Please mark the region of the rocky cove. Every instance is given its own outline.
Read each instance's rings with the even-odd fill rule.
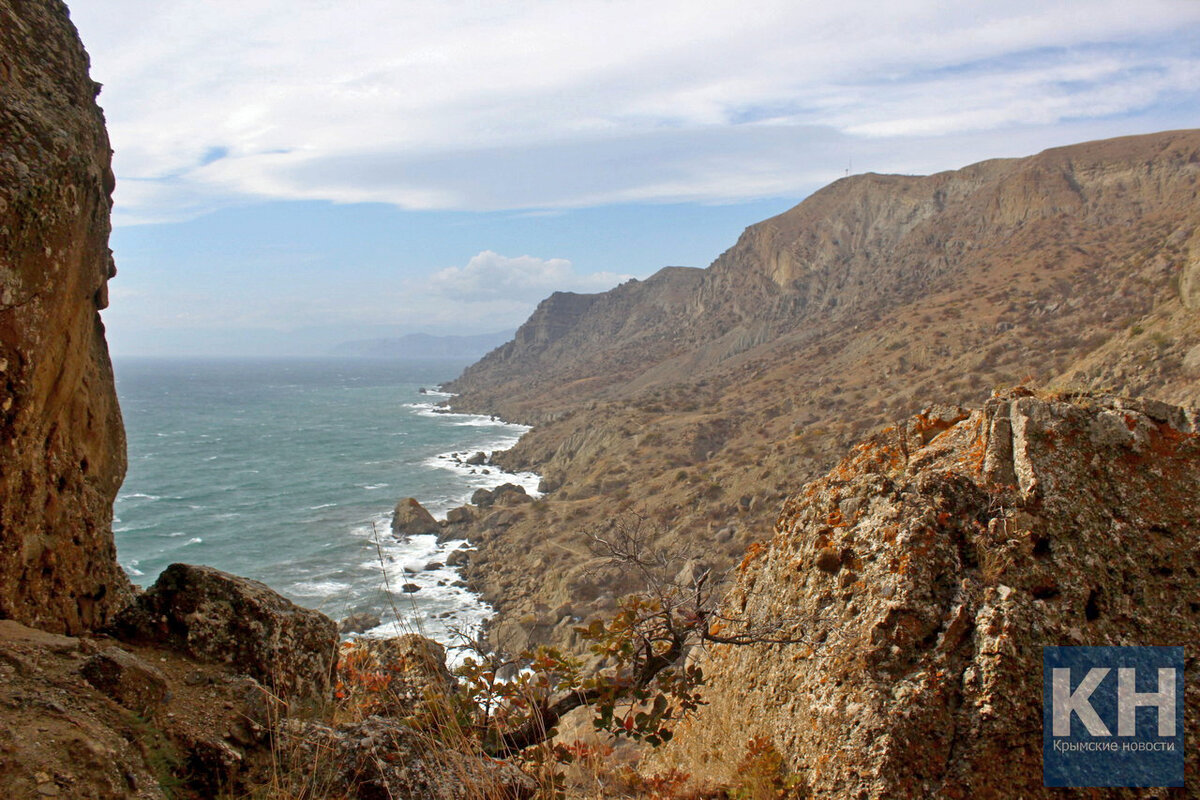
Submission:
[[[513,337],[449,385],[451,407],[534,426],[509,450],[457,468],[540,473],[540,497],[521,485],[489,487],[439,521],[405,498],[394,515],[397,534],[467,539],[463,578],[497,609],[484,650],[515,655],[546,644],[558,650],[514,662],[530,693],[505,696],[489,664],[452,676],[440,645],[415,635],[340,644],[336,623],[261,584],[208,567],[171,564],[146,591],[134,590],[117,563],[112,534],[113,503],[127,466],[124,436],[100,314],[110,277],[111,154],[86,56],[61,2],[0,0],[0,99],[0,790],[10,797],[530,797],[563,791],[578,797],[1059,797],[1041,781],[1041,651],[1048,646],[1183,645],[1193,673],[1200,573],[1200,436],[1197,417],[1200,132],[1180,131],[1081,144],[926,177],[865,175],[838,180],[787,213],[753,226],[708,269],[671,268],[598,295],[555,293]],[[608,727],[650,733],[635,745],[585,732],[587,707],[609,704]],[[677,641],[638,652],[636,623],[663,613]],[[1190,680],[1184,698],[1188,742],[1200,734],[1200,698]],[[613,692],[643,690],[624,720],[612,717]],[[1090,789],[1091,796],[1161,797],[1155,788]],[[653,688],[673,674],[676,690]]]

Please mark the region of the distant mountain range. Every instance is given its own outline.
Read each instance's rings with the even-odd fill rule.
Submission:
[[[420,333],[410,334],[400,337],[348,341],[338,345],[330,352],[335,355],[369,358],[407,358],[416,359],[449,358],[481,358],[513,337],[514,332],[510,330],[486,334],[437,336]]]

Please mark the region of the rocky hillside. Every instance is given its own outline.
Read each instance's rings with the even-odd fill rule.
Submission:
[[[498,607],[497,641],[567,641],[569,627],[555,611],[567,605],[582,618],[605,608],[628,586],[622,575],[597,575],[582,532],[632,513],[650,520],[664,546],[696,551],[718,572],[737,563],[747,545],[769,532],[785,496],[826,470],[860,438],[936,402],[978,405],[996,388],[1023,384],[1061,390],[1111,391],[1200,406],[1200,317],[1196,312],[1200,271],[1200,131],[1181,131],[1087,143],[926,177],[863,175],[837,181],[786,213],[752,227],[707,270],[671,269],[600,295],[555,295],[544,302],[511,342],[469,369],[453,385],[457,406],[538,424],[513,450],[496,458],[506,467],[535,469],[546,477],[547,497],[525,509],[477,510],[469,534],[479,547],[466,572]]]
[[[1081,337],[1134,320],[1149,311],[1153,292],[1174,277],[1191,288],[1196,265],[1179,257],[1193,248],[1200,155],[1200,133],[1191,130],[1054,148],[1031,158],[982,162],[958,171],[923,177],[870,174],[843,179],[821,190],[790,211],[752,227],[706,271],[667,268],[644,282],[632,281],[602,295],[555,295],[544,302],[511,342],[472,367],[452,385],[470,405],[488,404],[514,415],[555,408],[579,394],[578,381],[586,381],[591,397],[622,397],[706,375],[720,376],[725,363],[740,356],[742,363],[768,354],[774,359],[840,331],[966,328],[989,333],[994,345],[1016,340],[1030,328],[1078,326]],[[956,300],[954,316],[972,325],[945,326],[910,312],[944,311]],[[990,372],[1016,359],[991,358]],[[905,352],[909,364],[920,355]]]
[[[103,116],[94,101],[100,87],[88,78],[88,59],[61,3],[0,3],[0,499],[0,616],[57,632],[78,632],[101,624],[130,599],[130,587],[116,561],[111,529],[112,504],[126,470],[124,436],[99,310],[107,305],[106,281],[116,273],[108,246],[110,198],[114,183]]]
[[[938,406],[861,444],[828,474],[788,499],[770,541],[746,554],[722,613],[734,626],[783,621],[794,643],[715,648],[700,656],[708,681],[705,706],[659,758],[659,764],[717,781],[731,780],[751,739],[772,743],[796,781],[816,797],[1057,797],[1062,790],[1042,787],[1042,645],[1181,645],[1200,637],[1200,441],[1196,412],[1156,402],[1093,396],[1040,397],[1018,390],[991,398],[979,411]],[[1200,734],[1200,695],[1190,687],[1186,697],[1187,736]]]

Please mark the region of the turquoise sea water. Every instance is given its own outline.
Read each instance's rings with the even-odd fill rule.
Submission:
[[[400,497],[415,496],[437,517],[465,501],[475,489],[514,479],[533,491],[537,476],[475,472],[445,456],[509,448],[526,428],[479,416],[437,413],[433,405],[446,397],[430,390],[461,373],[465,361],[407,362],[359,360],[136,360],[116,360],[117,387],[128,437],[129,470],[115,507],[114,528],[119,560],[136,584],[148,586],[165,566],[178,561],[208,565],[262,581],[297,602],[339,618],[356,611],[374,611],[386,619],[379,633],[418,629],[445,640],[451,626],[477,624],[489,611],[469,591],[452,585],[459,577],[447,568],[427,569],[462,543],[438,544],[432,535],[400,541],[390,534],[391,510]],[[422,587],[409,595],[399,590],[406,582]]]

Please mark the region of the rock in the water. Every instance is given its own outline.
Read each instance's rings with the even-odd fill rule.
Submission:
[[[401,588],[402,592],[410,594],[415,593],[421,591],[421,587],[414,583],[404,583]]]
[[[465,460],[466,465],[477,466],[482,465],[488,462],[488,457],[486,453],[482,452],[477,452]]]
[[[319,700],[328,696],[337,656],[337,625],[321,613],[295,605],[260,582],[230,575],[210,567],[175,564],[168,567],[149,590],[139,596],[135,605],[121,613],[112,628],[117,637],[127,641],[164,643],[200,660],[227,664],[263,683],[289,701]]]
[[[113,502],[126,470],[125,441],[100,311],[107,306],[107,280],[116,274],[108,242],[113,174],[103,116],[95,101],[99,87],[88,76],[88,58],[61,2],[0,0],[0,229],[0,616],[52,631],[76,633],[101,626],[131,600],[130,584],[117,563],[111,528]]]
[[[392,532],[398,536],[437,534],[440,530],[440,526],[436,519],[414,498],[409,497],[401,500],[396,505],[391,525]]]
[[[450,567],[459,567],[465,565],[469,559],[469,551],[465,549],[458,549],[451,552],[446,559],[446,565]]]
[[[812,797],[1059,797],[1062,790],[1042,786],[1042,647],[1052,645],[1137,645],[1193,642],[1200,638],[1200,616],[1186,603],[1200,594],[1200,444],[1195,413],[1158,403],[1101,396],[1043,398],[1018,390],[991,398],[981,410],[928,413],[866,441],[829,474],[786,502],[769,546],[749,551],[721,614],[727,634],[740,626],[783,623],[794,643],[714,649],[702,665],[708,679],[698,717],[679,731],[663,755],[664,764],[718,781],[733,779],[750,736],[770,741]],[[1186,736],[1200,737],[1200,694],[1186,695]]]
[[[360,612],[351,614],[341,620],[338,627],[340,634],[360,633],[380,625],[381,621],[380,615],[369,612]]]

